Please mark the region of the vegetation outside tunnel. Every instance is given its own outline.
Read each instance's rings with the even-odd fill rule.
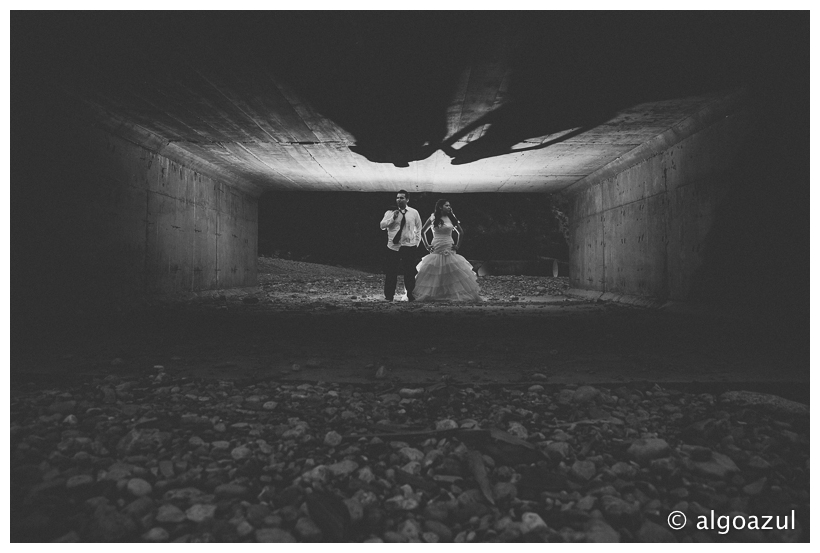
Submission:
[[[386,243],[384,232],[380,231],[378,223],[385,211],[395,205],[391,193],[277,192],[263,195],[259,201],[259,254],[306,261],[379,269],[382,251]],[[430,215],[437,199],[448,198],[466,233],[461,254],[469,259],[482,260],[534,260],[541,256],[567,260],[568,246],[552,208],[556,201],[553,196],[546,194],[501,194],[479,193],[474,194],[410,193],[410,206],[418,210],[423,219]]]

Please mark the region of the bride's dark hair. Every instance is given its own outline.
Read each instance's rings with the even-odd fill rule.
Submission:
[[[444,204],[449,201],[446,199],[440,199],[435,203],[434,218],[434,227],[438,227],[443,224],[442,215],[442,211]],[[453,213],[452,212],[448,216],[455,227],[460,224],[460,223]]]

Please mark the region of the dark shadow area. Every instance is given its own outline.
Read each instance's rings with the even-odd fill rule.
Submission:
[[[795,38],[791,33],[797,16],[778,14],[772,21],[763,13],[685,12],[592,12],[580,19],[576,13],[559,12],[523,17],[515,21],[517,44],[508,54],[510,71],[504,104],[450,137],[441,147],[456,165],[510,153],[541,149],[578,135],[609,120],[620,110],[646,102],[679,98],[748,87],[755,91],[771,82],[770,70],[783,63],[794,63],[794,55],[805,56],[791,47]],[[458,148],[452,148],[455,142],[480,125],[490,125],[479,137]],[[524,145],[525,141],[557,133],[561,135],[543,143]]]
[[[749,87],[754,91],[771,78],[772,70],[792,63],[795,25],[801,25],[800,12],[440,12],[228,12],[224,13],[192,12],[17,14],[14,19],[15,58],[26,65],[15,68],[15,77],[54,79],[87,94],[118,94],[123,103],[151,118],[155,99],[172,100],[174,87],[201,87],[202,76],[214,73],[232,81],[237,94],[256,89],[271,103],[282,102],[275,81],[297,94],[308,107],[336,123],[356,140],[350,150],[373,162],[405,167],[441,148],[459,165],[516,151],[547,147],[554,142],[526,146],[525,141],[561,132],[561,140],[605,122],[619,110],[646,102]],[[471,77],[457,114],[447,113],[463,76],[489,68],[494,72],[484,83],[480,77]],[[308,117],[309,130],[328,143],[340,138]],[[481,125],[489,125],[480,137],[456,149],[454,142]],[[448,116],[472,120],[448,138]]]
[[[807,366],[809,361],[810,275],[810,181],[809,152],[810,136],[809,61],[797,46],[808,40],[808,27],[794,32],[779,49],[779,54],[790,53],[785,59],[770,52],[761,61],[761,67],[768,67],[767,79],[761,83],[749,106],[753,119],[751,136],[742,146],[734,172],[729,177],[730,187],[718,208],[702,254],[703,266],[694,276],[693,299],[732,312],[765,328],[780,342],[783,351],[798,351]],[[782,59],[791,60],[789,65],[778,63]]]

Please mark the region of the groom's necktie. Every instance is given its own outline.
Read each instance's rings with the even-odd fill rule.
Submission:
[[[393,244],[399,244],[400,242],[402,233],[405,226],[406,218],[406,210],[402,210],[402,218],[399,229],[393,239]]]

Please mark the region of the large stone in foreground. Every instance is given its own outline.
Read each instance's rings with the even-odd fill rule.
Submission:
[[[777,414],[794,415],[809,415],[809,406],[771,394],[746,391],[729,391],[721,395],[720,399],[724,402],[743,407],[756,406]]]
[[[646,462],[667,455],[671,448],[665,440],[657,438],[650,438],[648,439],[636,439],[626,452],[638,462]]]
[[[694,469],[696,473],[709,478],[722,479],[731,473],[739,472],[739,469],[732,459],[725,455],[717,452],[712,452],[712,458],[706,461],[694,463]]]

